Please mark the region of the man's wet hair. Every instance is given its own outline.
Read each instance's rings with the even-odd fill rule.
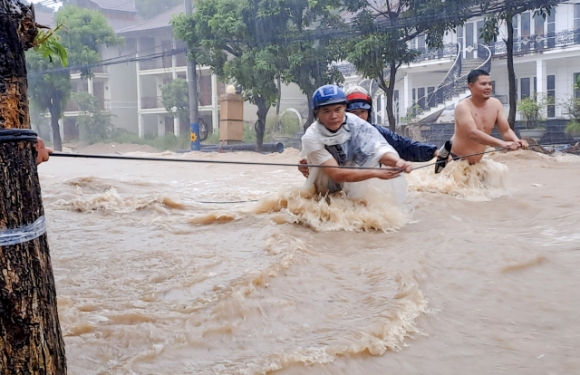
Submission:
[[[480,69],[475,69],[477,70],[473,70],[469,73],[467,78],[468,84],[477,82],[478,78],[483,75],[484,76],[489,76],[489,74],[487,71]]]

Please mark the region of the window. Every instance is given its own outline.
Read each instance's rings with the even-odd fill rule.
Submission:
[[[521,81],[521,99],[529,98],[530,96],[530,78],[522,78]]]
[[[555,75],[548,75],[547,78],[547,96],[550,103],[553,103],[547,105],[547,117],[550,118],[554,118],[555,116]]]
[[[435,95],[433,94],[435,89],[435,87],[429,87],[427,88],[428,96],[428,107],[431,108],[435,107]]]
[[[424,53],[426,52],[425,43],[425,36],[426,35],[422,34],[417,37],[418,43],[418,44],[417,48],[420,53]]]
[[[530,26],[531,16],[529,12],[521,14],[521,50],[524,51],[528,51],[530,48],[530,41],[529,43],[530,35]]]
[[[549,16],[548,15],[547,34],[547,47],[550,48],[554,48],[556,44],[555,20],[555,16],[556,8],[552,8],[552,9]]]
[[[415,105],[416,103],[416,90],[414,87],[412,90],[412,105]]]
[[[576,44],[580,44],[580,3],[576,3],[575,5],[574,3],[574,41]]]
[[[536,50],[544,48],[545,44],[544,38],[545,36],[544,24],[545,22],[544,18],[539,15],[534,17],[534,26],[535,34],[534,47]]]
[[[458,26],[457,29],[457,42],[459,45],[460,50],[464,49],[463,48],[463,26]]]
[[[425,102],[425,88],[418,88],[418,104],[422,109],[426,109]]]
[[[512,18],[512,23],[514,31],[514,52],[519,51],[520,49],[519,30],[519,19],[518,15],[517,15]]]
[[[492,96],[495,96],[495,89],[496,83],[495,81],[491,81],[492,89]]]

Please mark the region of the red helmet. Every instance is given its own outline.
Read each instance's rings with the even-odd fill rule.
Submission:
[[[372,98],[369,96],[367,91],[363,88],[359,86],[355,86],[345,91],[347,102],[347,111],[351,111],[357,109],[361,109],[370,110],[372,107]]]
[[[368,102],[369,104],[372,103],[372,100],[368,93],[365,89],[360,86],[355,86],[350,88],[345,92],[348,102],[357,100],[364,101]]]

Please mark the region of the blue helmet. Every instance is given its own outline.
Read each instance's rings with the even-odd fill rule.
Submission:
[[[320,87],[315,91],[313,95],[312,100],[313,110],[324,106],[335,104],[346,104],[347,102],[346,96],[343,90],[339,87],[335,85],[325,85]]]

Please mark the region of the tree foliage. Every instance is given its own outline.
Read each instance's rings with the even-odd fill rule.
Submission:
[[[112,114],[104,113],[101,109],[101,103],[98,98],[86,92],[79,92],[72,95],[72,98],[76,103],[81,114],[77,118],[76,125],[79,129],[80,137],[86,143],[91,144],[102,141],[110,137],[113,130],[113,125],[111,120]]]
[[[484,27],[480,32],[480,36],[485,43],[496,42],[500,34],[500,28],[501,24],[506,23],[507,32],[503,40],[506,45],[507,53],[508,84],[509,88],[509,109],[508,120],[510,127],[514,128],[517,109],[516,86],[516,77],[513,59],[514,35],[513,18],[517,15],[529,11],[534,11],[534,17],[542,17],[546,18],[550,13],[553,6],[561,2],[560,0],[504,0],[506,1],[488,2],[481,2],[481,12],[486,15],[484,21]]]
[[[182,124],[183,123],[189,124],[189,104],[188,85],[186,80],[179,78],[177,78],[161,87],[162,95],[162,99],[163,105],[167,112],[178,118]]]
[[[275,80],[280,71],[282,46],[270,42],[272,36],[279,36],[286,23],[284,16],[280,11],[283,0],[201,0],[196,3],[196,10],[192,16],[180,15],[173,18],[172,23],[176,36],[186,42],[191,58],[200,64],[211,66],[212,70],[223,80],[232,82],[242,86],[244,99],[258,106],[257,114],[258,120],[255,126],[257,137],[257,150],[261,151],[265,128],[265,122],[268,111],[277,100],[278,92]]]
[[[345,0],[346,7],[354,16],[353,23],[359,35],[351,40],[347,45],[347,60],[352,63],[363,76],[377,80],[379,86],[386,95],[386,107],[390,126],[394,131],[396,123],[393,108],[393,100],[396,74],[399,66],[412,62],[417,56],[419,51],[409,48],[409,42],[424,33],[427,46],[431,48],[441,48],[445,32],[463,24],[469,17],[471,0],[449,0],[445,1],[419,0]]]
[[[344,57],[343,42],[330,37],[332,31],[338,31],[346,26],[339,15],[341,2],[334,0],[321,0],[317,1],[299,0],[285,0],[281,9],[287,20],[287,34],[289,38],[280,42],[284,48],[284,52],[281,58],[281,79],[287,83],[295,83],[307,98],[308,108],[308,117],[304,127],[309,126],[313,121],[313,112],[311,106],[311,96],[317,88],[328,83],[334,83],[339,84],[345,81],[342,73],[331,64]],[[319,35],[314,38],[310,37],[314,26],[327,32]]]
[[[56,13],[56,23],[64,25],[54,32],[68,53],[68,62],[80,71],[82,76],[86,78],[92,74],[90,65],[97,63],[100,59],[99,49],[101,45],[114,45],[123,41],[115,35],[113,30],[108,24],[107,19],[99,12],[67,5]],[[62,150],[62,142],[60,136],[59,120],[62,116],[71,92],[70,75],[70,69],[64,69],[61,60],[45,58],[43,54],[30,50],[27,54],[27,67],[29,74],[29,97],[37,108],[50,112],[51,116],[51,125],[53,132],[54,149]]]

